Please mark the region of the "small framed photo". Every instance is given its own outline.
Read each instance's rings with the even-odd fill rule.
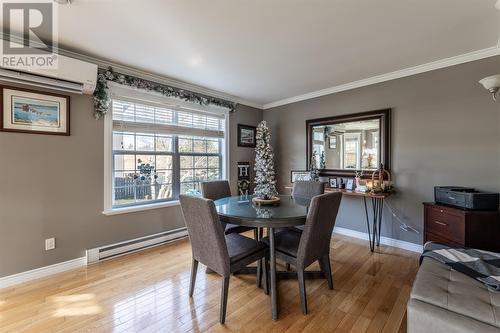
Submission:
[[[332,188],[336,188],[338,187],[338,183],[337,178],[329,178],[329,186]]]
[[[337,147],[337,136],[330,136],[329,139],[329,148],[332,149],[336,149]]]
[[[346,190],[354,190],[356,186],[353,178],[349,178],[346,183]]]
[[[309,181],[311,180],[310,176],[310,172],[306,170],[292,170],[291,173],[291,183],[293,183],[296,181]]]
[[[0,131],[18,132],[40,134],[63,135],[70,136],[70,96],[41,92],[25,89],[5,87],[1,87],[0,102]]]
[[[246,125],[238,124],[238,146],[243,147],[249,147],[254,148],[256,145],[256,127]]]

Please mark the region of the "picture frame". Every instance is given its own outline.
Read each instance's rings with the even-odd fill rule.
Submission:
[[[352,191],[355,190],[355,182],[353,178],[351,178],[347,179],[347,180],[345,189],[348,190]]]
[[[337,149],[337,136],[330,136],[329,139],[329,149]]]
[[[292,170],[291,173],[291,181],[292,185],[295,181],[309,181],[311,180],[310,175],[310,171],[304,170]]]
[[[70,136],[70,96],[13,87],[1,86],[0,101],[0,131],[25,133]]]
[[[329,178],[329,186],[332,188],[337,188],[338,186],[338,182],[336,177],[334,178]]]
[[[254,126],[238,124],[237,135],[238,146],[241,147],[247,147],[254,148],[256,145],[256,127]]]

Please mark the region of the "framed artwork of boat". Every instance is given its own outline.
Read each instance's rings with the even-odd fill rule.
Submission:
[[[69,96],[10,87],[1,87],[0,104],[0,131],[18,132],[38,134],[65,135],[70,136],[70,98]]]

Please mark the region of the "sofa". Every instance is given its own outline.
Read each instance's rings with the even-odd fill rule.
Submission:
[[[463,274],[453,270],[448,266],[430,258],[424,258],[416,277],[407,307],[407,333],[432,333],[436,332],[451,333],[469,333],[473,332],[490,333],[500,333],[500,292],[490,291],[481,283]]]

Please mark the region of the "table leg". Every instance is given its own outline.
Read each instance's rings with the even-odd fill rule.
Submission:
[[[372,234],[370,226],[370,220],[368,211],[368,207],[366,197],[363,197],[364,202],[365,214],[367,226],[367,228],[369,240],[370,251],[373,252],[374,250],[374,231],[373,234],[373,242],[372,239]],[[373,205],[373,202],[372,203]]]
[[[378,206],[378,225],[377,232],[378,230],[377,237],[377,246],[381,245],[380,244],[381,230],[381,224],[383,213],[384,200],[379,198],[378,201],[379,201]]]
[[[270,288],[271,293],[272,311],[272,319],[277,321],[278,317],[278,311],[277,294],[276,267],[275,245],[274,232],[274,228],[268,228],[268,232],[270,251],[270,283],[271,281]]]
[[[380,247],[381,229],[381,223],[383,215],[383,209],[384,203],[382,198],[372,198],[371,203],[372,201],[372,210],[373,216],[370,222],[370,216],[368,210],[368,206],[367,202],[366,197],[363,197],[364,201],[365,214],[369,239],[370,251],[374,252],[375,245]]]
[[[377,220],[378,218],[378,211],[379,201],[376,199],[378,198],[372,198],[372,202],[373,216],[372,223],[373,221],[372,228],[373,234],[373,238],[372,242],[373,244],[373,248],[376,244],[378,246],[377,242],[378,226]]]

